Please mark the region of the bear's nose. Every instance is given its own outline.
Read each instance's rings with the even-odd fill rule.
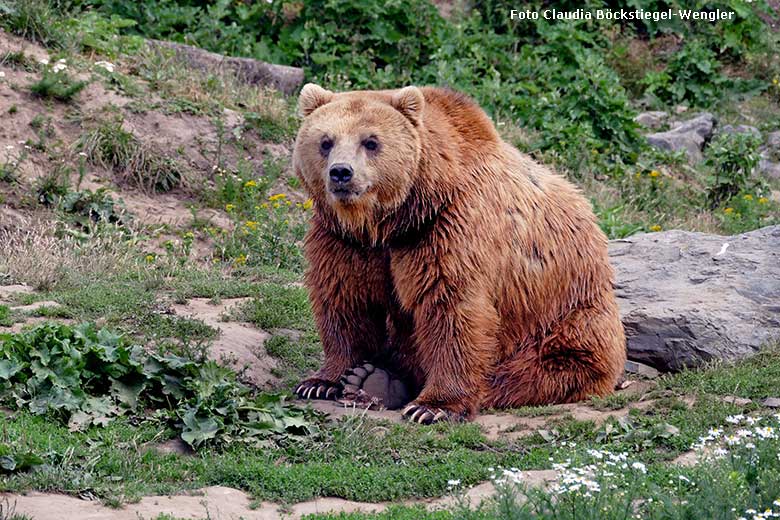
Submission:
[[[330,178],[333,182],[344,183],[350,181],[353,175],[353,171],[352,167],[348,164],[343,163],[339,163],[331,166],[329,173]]]

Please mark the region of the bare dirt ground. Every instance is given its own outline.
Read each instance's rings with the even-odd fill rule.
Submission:
[[[178,519],[242,520],[258,520],[297,519],[310,514],[338,512],[380,512],[387,509],[387,503],[363,503],[334,498],[325,498],[299,503],[289,507],[264,501],[254,508],[250,507],[251,497],[240,490],[217,486],[195,491],[186,495],[145,497],[135,504],[130,504],[119,510],[109,508],[95,501],[87,501],[74,497],[36,492],[21,496],[7,496],[12,503],[16,502],[16,512],[32,516],[36,520],[78,519],[83,520],[126,520],[153,519],[162,514],[172,515]],[[464,498],[475,505],[492,496],[496,490],[490,482],[469,488]],[[551,470],[524,471],[524,479],[528,486],[543,486],[555,479],[555,471]],[[404,501],[404,505],[423,505],[430,510],[441,509],[454,505],[455,498],[450,496],[425,500]]]
[[[174,305],[174,310],[177,315],[198,319],[219,331],[219,335],[209,349],[209,357],[234,368],[248,382],[259,388],[267,388],[278,380],[271,372],[277,365],[276,360],[268,355],[263,346],[264,342],[271,337],[269,333],[246,323],[227,321],[230,311],[249,299],[245,298],[224,300],[216,305],[204,298],[194,298],[184,305]]]

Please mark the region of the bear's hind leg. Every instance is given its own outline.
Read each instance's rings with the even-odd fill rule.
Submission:
[[[485,405],[498,408],[506,408],[523,406],[575,402],[594,395],[602,396],[611,393],[624,367],[626,357],[624,333],[615,304],[599,308],[593,307],[575,311],[537,344],[528,346],[516,352],[514,356],[498,367]]]

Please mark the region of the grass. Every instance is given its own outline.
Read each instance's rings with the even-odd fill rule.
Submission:
[[[88,160],[94,164],[111,169],[118,174],[121,181],[128,182],[149,192],[164,192],[169,191],[181,185],[185,175],[179,162],[142,142],[130,132],[123,128],[123,121],[121,116],[99,120],[96,125],[81,136],[76,146],[79,151],[85,154]]]
[[[709,394],[721,396],[733,396],[757,400],[769,397],[780,397],[780,362],[780,344],[770,344],[753,357],[737,363],[713,362],[705,371],[685,370],[677,374],[665,377],[662,381],[665,387],[671,391],[685,393]]]

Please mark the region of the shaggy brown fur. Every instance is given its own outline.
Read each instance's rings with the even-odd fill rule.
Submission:
[[[311,84],[304,86],[299,103],[304,119],[295,144],[293,166],[316,208],[304,247],[311,266],[305,277],[326,356],[319,374],[299,386],[298,392],[307,397],[332,397],[339,393],[338,380],[348,369],[365,360],[383,360],[411,381],[416,399],[405,413],[425,422],[446,417],[470,418],[482,407],[504,407],[569,402],[611,393],[625,363],[625,340],[614,297],[606,241],[586,200],[573,185],[503,142],[482,109],[464,95],[444,89],[408,87],[400,90],[333,93]],[[332,166],[349,165],[354,173],[346,184],[333,181]]]

